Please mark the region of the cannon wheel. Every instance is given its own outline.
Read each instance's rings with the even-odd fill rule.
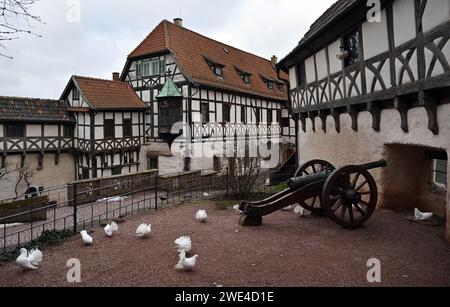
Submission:
[[[326,161],[322,160],[313,160],[306,163],[299,168],[295,173],[294,177],[300,177],[313,174],[322,172],[326,170],[326,169],[335,170],[335,167],[330,163]],[[321,200],[321,197],[318,195],[312,198],[311,198],[299,203],[302,207],[315,214],[323,214],[323,208]]]
[[[376,182],[370,173],[366,170],[357,166],[346,166],[333,172],[329,177],[325,183],[322,198],[324,210],[331,220],[345,228],[358,228],[368,220],[373,214],[376,208],[378,197],[378,192]]]

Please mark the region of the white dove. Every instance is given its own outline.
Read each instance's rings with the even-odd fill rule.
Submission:
[[[196,214],[196,218],[199,222],[204,223],[207,221],[208,217],[208,216],[205,210],[199,210]]]
[[[243,213],[240,209],[240,205],[236,205],[234,206],[233,207],[233,208],[235,211],[237,215],[241,215]]]
[[[22,269],[27,270],[37,270],[40,265],[43,259],[43,255],[42,252],[38,249],[31,250],[28,254],[28,251],[24,248],[23,247],[20,251],[20,255],[16,260],[16,262]]]
[[[295,207],[294,210],[294,214],[299,216],[301,217],[305,215],[306,215],[305,210],[302,206],[299,205]]]
[[[415,217],[416,221],[423,221],[428,220],[433,217],[434,214],[432,213],[424,213],[420,211],[420,210],[416,208],[415,211]]]
[[[152,230],[151,227],[153,226],[150,224],[142,224],[137,228],[136,233],[137,237],[141,238],[145,238],[149,236]]]
[[[175,240],[176,247],[179,253],[183,252],[181,251],[189,252],[192,248],[192,241],[190,237],[188,236],[183,236]]]
[[[80,232],[81,236],[82,236],[82,240],[86,246],[89,246],[93,244],[93,238],[87,233],[88,232],[84,230]]]
[[[108,237],[112,237],[114,233],[118,231],[118,226],[115,222],[111,222],[113,223],[107,225],[104,229],[105,232]]]
[[[179,255],[179,261],[175,268],[177,270],[191,271],[195,268],[197,261],[199,257],[200,256],[196,255],[190,258],[186,258],[186,251],[181,251]]]

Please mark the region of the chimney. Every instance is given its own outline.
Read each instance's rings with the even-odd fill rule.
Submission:
[[[175,18],[173,21],[175,25],[182,27],[183,27],[183,19],[181,18]]]
[[[112,80],[115,81],[120,81],[120,73],[116,72],[113,72],[112,75]]]
[[[278,60],[277,56],[273,55],[271,59],[272,66],[274,66],[275,67],[278,62]]]

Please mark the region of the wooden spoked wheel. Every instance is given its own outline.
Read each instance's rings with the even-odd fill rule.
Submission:
[[[330,172],[336,169],[331,163],[323,160],[313,160],[306,163],[299,168],[296,173],[294,177],[300,177],[318,173],[323,172],[329,170]],[[316,195],[316,196],[299,203],[302,207],[315,214],[322,214],[324,213],[321,199],[320,195]]]
[[[345,228],[357,228],[364,224],[373,214],[376,208],[378,197],[378,192],[376,182],[370,173],[366,170],[357,166],[349,166],[336,170],[330,175],[325,184],[322,196],[323,208],[331,220]]]

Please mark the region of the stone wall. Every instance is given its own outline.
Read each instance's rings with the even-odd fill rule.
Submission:
[[[378,160],[383,158],[388,161],[388,168],[371,171],[379,185],[380,194],[379,207],[398,209],[412,209],[417,206],[425,210],[443,213],[447,212],[447,237],[450,241],[450,192],[445,193],[433,190],[430,184],[431,178],[430,164],[425,162],[424,151],[430,148],[450,152],[450,104],[445,104],[438,107],[438,121],[440,129],[439,135],[434,135],[428,128],[428,118],[424,108],[414,108],[408,112],[409,133],[404,133],[400,126],[400,114],[394,109],[383,110],[381,116],[381,131],[377,132],[372,129],[372,118],[369,112],[360,113],[358,119],[358,132],[352,131],[350,114],[341,114],[341,133],[336,132],[334,121],[330,115],[327,119],[327,134],[322,130],[320,119],[316,118],[316,132],[313,132],[311,120],[307,120],[307,130],[305,134],[300,128],[299,137],[300,150],[299,154],[300,164],[313,159],[324,159],[338,166],[350,164],[360,164]]]

